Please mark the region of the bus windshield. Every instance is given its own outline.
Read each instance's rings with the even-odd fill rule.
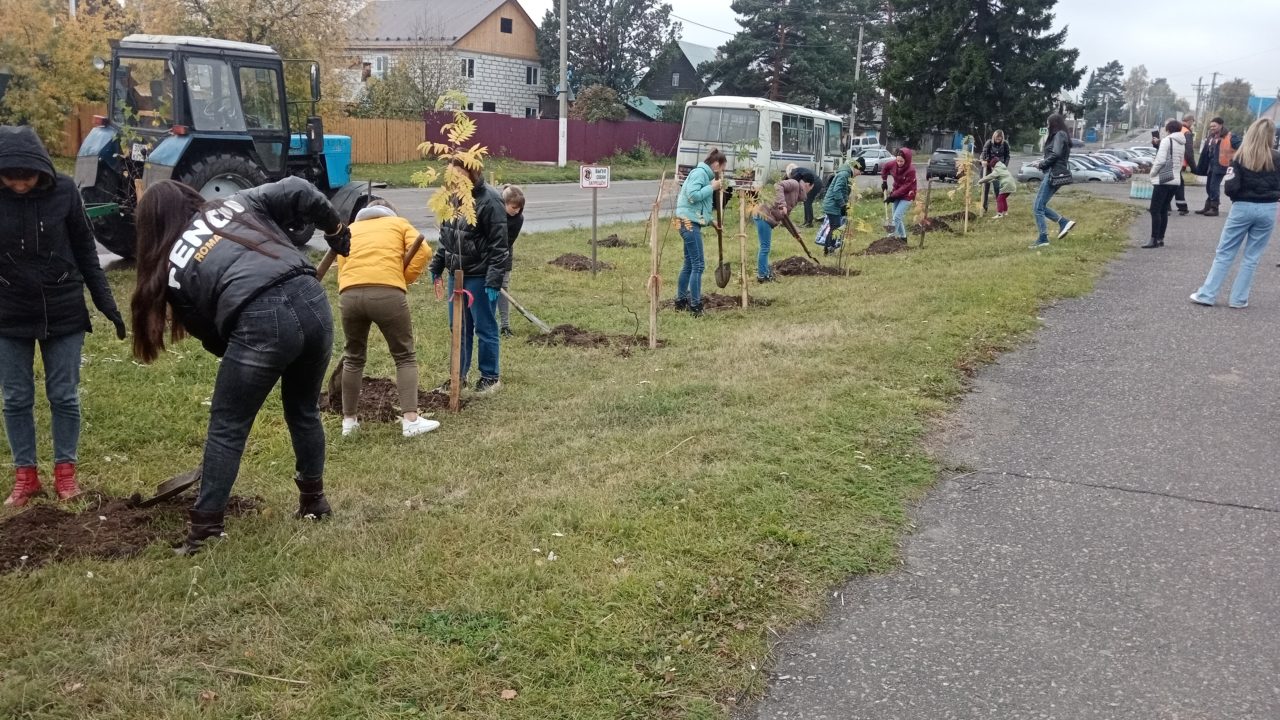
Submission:
[[[715,142],[730,145],[742,142],[749,143],[758,139],[759,127],[759,112],[751,109],[707,107],[692,106],[687,110],[682,135],[684,139],[692,141]]]

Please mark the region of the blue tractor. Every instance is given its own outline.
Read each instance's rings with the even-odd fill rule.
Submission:
[[[307,179],[327,195],[342,216],[351,219],[369,201],[368,184],[350,182],[351,140],[348,136],[326,136],[314,109],[320,96],[319,66],[313,62],[295,72],[309,70],[310,99],[289,103],[285,90],[286,63],[270,46],[198,37],[146,35],[128,35],[113,47],[111,62],[108,114],[95,118],[96,124],[80,147],[74,175],[86,205],[98,209],[91,213],[99,242],[112,252],[129,259],[135,252],[133,209],[140,194],[151,184],[171,178],[186,183],[212,199],[293,175]],[[303,224],[287,229],[295,244],[306,244],[315,228]],[[291,108],[301,105],[310,109],[298,133],[291,130]]]

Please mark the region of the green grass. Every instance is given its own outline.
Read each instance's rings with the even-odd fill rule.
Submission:
[[[486,161],[486,175],[495,179],[499,183],[524,184],[578,182],[581,163],[571,161],[563,169],[552,165],[528,163],[502,158],[491,158]],[[623,156],[602,159],[598,164],[612,166],[611,176],[613,180],[657,180],[665,172],[669,175],[675,170],[675,159],[668,157],[650,157],[639,161]],[[393,164],[357,164],[352,166],[352,178],[356,180],[369,180],[385,182],[394,188],[415,187],[410,176],[426,167],[425,161]]]
[[[229,520],[229,538],[193,559],[176,559],[160,545],[127,562],[78,561],[0,577],[0,716],[29,718],[722,718],[763,691],[769,646],[786,627],[822,613],[830,587],[851,575],[892,569],[908,503],[921,497],[940,469],[921,447],[923,434],[965,389],[967,372],[1036,329],[1042,304],[1089,291],[1105,261],[1121,250],[1134,210],[1070,189],[1054,205],[1080,223],[1069,240],[1032,253],[1028,193],[1016,194],[1011,218],[978,222],[970,236],[931,235],[924,250],[852,260],[860,277],[791,279],[752,290],[773,305],[694,318],[664,310],[659,319],[665,348],[631,352],[537,347],[524,341],[532,327],[516,316],[520,337],[503,343],[503,390],[473,403],[429,436],[405,441],[394,426],[364,425],[356,439],[339,438],[337,417],[329,416],[328,490],[337,514],[322,525],[293,521],[292,455],[276,394],[258,418],[235,491],[265,497],[267,513]],[[135,365],[108,332],[98,332],[85,346],[82,466],[86,485],[122,495],[138,491],[199,462],[215,360],[187,341],[150,368]],[[523,237],[512,292],[547,321],[613,333],[644,332],[647,248],[600,250],[616,268],[593,279],[545,264],[563,252],[588,252],[586,232],[566,231]],[[448,347],[443,308],[421,284],[411,289],[424,385],[443,380]],[[662,296],[671,297],[681,258],[678,235],[663,221]],[[201,663],[309,682],[306,687],[210,671]],[[375,349],[368,373],[390,377],[388,353]],[[793,239],[775,234],[775,260],[797,253]],[[604,230],[640,242],[644,229],[632,223]],[[127,298],[128,272],[113,272],[118,298]],[[708,270],[715,266],[714,238],[708,244]]]

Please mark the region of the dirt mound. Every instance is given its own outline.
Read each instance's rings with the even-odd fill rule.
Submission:
[[[90,492],[88,506],[79,512],[72,513],[52,504],[38,504],[0,523],[0,574],[35,568],[51,562],[86,557],[101,559],[127,558],[137,554],[158,539],[178,541],[185,521],[185,512],[192,502],[190,498],[181,496],[167,500],[146,509],[133,506],[141,498],[138,494],[127,500]],[[258,511],[261,499],[232,496],[228,506],[228,515],[241,515]]]
[[[701,297],[704,311],[741,309],[741,295],[727,295],[714,293]],[[754,307],[763,307],[771,305],[773,301],[767,298],[748,296],[748,305]],[[666,300],[660,305],[665,309],[670,309],[674,307],[674,300]]]
[[[646,346],[648,341],[646,336],[634,335],[610,335],[600,332],[582,329],[570,324],[563,324],[553,327],[551,333],[530,336],[527,341],[532,344],[553,347],[561,346],[583,348],[618,348],[621,354],[628,355],[631,348]],[[659,340],[659,346],[665,345],[665,341]]]
[[[363,377],[362,382],[360,399],[357,411],[360,422],[387,423],[399,420],[404,412],[399,407],[399,395],[394,379]],[[448,408],[448,395],[420,389],[418,393],[418,411],[425,413]],[[339,383],[331,383],[329,390],[321,395],[319,405],[320,411],[335,414],[342,414],[341,391]],[[467,399],[463,398],[461,403],[464,407]]]
[[[907,243],[902,239],[895,236],[885,236],[871,243],[861,254],[865,255],[888,254],[904,251],[908,248]]]
[[[846,272],[834,266],[816,264],[804,257],[798,256],[793,256],[772,265],[772,269],[775,274],[781,276],[843,276]],[[855,270],[851,270],[847,273],[853,276],[860,273]]]
[[[574,271],[592,271],[592,262],[589,258],[582,255],[571,253],[566,253],[547,263],[555,266]],[[601,261],[597,261],[596,266],[596,270],[605,270],[612,269],[612,265]]]
[[[928,218],[922,223],[916,223],[910,227],[910,234],[915,235],[920,233],[926,230],[930,232],[946,231],[947,232],[955,233],[956,231],[943,217],[936,218]]]
[[[597,247],[610,248],[624,248],[637,247],[637,243],[630,242],[622,239],[615,234],[611,234],[603,239],[597,239]],[[590,240],[588,239],[587,244],[590,245]]]
[[[930,219],[942,221],[949,223],[963,222],[965,211],[957,211],[952,213],[941,215]],[[974,222],[979,218],[976,212],[969,212],[969,222]]]

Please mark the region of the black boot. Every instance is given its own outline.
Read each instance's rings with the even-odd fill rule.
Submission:
[[[1209,217],[1215,217],[1219,215],[1219,201],[1214,201],[1209,203],[1209,207],[1203,214],[1204,216]]]
[[[1157,248],[1163,246],[1163,241],[1153,238],[1146,243],[1140,246],[1141,248],[1146,249]]]
[[[202,512],[193,509],[188,511],[189,521],[187,535],[184,541],[174,549],[175,553],[181,555],[192,555],[199,551],[206,541],[210,538],[222,537],[224,530],[224,511]]]
[[[688,298],[677,298],[674,303],[674,310],[679,311],[685,311],[690,308],[690,304]]]
[[[307,480],[298,475],[294,479],[299,491],[299,509],[295,514],[295,518],[321,519],[330,515],[332,511],[324,494],[322,478]]]
[[[1210,200],[1206,199],[1204,207],[1202,209],[1194,211],[1197,215],[1205,215],[1209,210],[1212,204]]]
[[[689,310],[693,317],[698,318],[702,317],[704,313],[703,306],[700,302],[697,304],[690,304]]]

